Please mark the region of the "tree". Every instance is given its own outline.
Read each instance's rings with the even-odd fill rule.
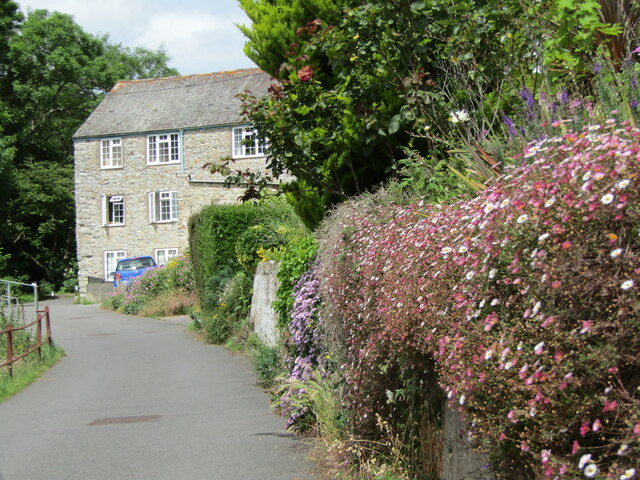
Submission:
[[[598,19],[601,6],[595,1],[576,7],[574,0],[548,0],[526,4],[518,0],[370,0],[362,2],[345,1],[346,10],[331,24],[318,17],[295,31],[295,40],[283,54],[282,45],[269,51],[254,49],[256,63],[270,67],[282,83],[262,99],[245,96],[245,111],[261,136],[270,139],[269,167],[276,175],[289,170],[299,180],[285,187],[301,206],[320,203],[320,210],[311,215],[317,219],[327,207],[348,197],[371,189],[402,169],[399,162],[419,158],[426,177],[445,181],[441,189],[435,189],[435,201],[447,194],[448,167],[460,168],[463,151],[474,165],[491,157],[479,146],[485,139],[512,131],[511,117],[526,116],[522,100],[535,106],[536,98],[549,98],[566,87],[581,93],[594,85],[561,66],[570,60],[592,58],[598,46],[588,40],[621,31],[619,26],[607,24]],[[245,33],[255,45],[275,45],[290,37],[280,31],[292,22],[278,21],[273,38],[265,29],[270,23],[264,18]],[[260,3],[263,13],[277,8],[275,2]],[[625,24],[636,25],[630,6]],[[586,30],[571,25],[588,25]]]
[[[504,2],[495,0],[451,2],[447,0],[420,2],[405,0],[369,0],[347,9],[334,25],[316,19],[296,31],[296,41],[288,51],[277,73],[282,85],[262,99],[245,96],[245,111],[261,136],[270,139],[269,168],[277,175],[289,170],[299,181],[286,187],[302,207],[320,199],[321,211],[348,197],[374,188],[393,174],[399,160],[407,156],[407,149],[418,151],[426,163],[427,175],[440,176],[450,150],[493,129],[500,128],[500,109],[507,108],[523,84],[529,81],[534,60],[529,54],[536,30],[518,28],[535,18],[537,10],[524,11],[518,1]],[[485,111],[489,114],[478,123],[455,125],[450,121],[453,111]],[[266,59],[274,64],[271,52]]]
[[[243,26],[239,27],[248,40],[244,47],[245,54],[266,72],[275,75],[286,57],[286,53],[296,40],[296,30],[317,18],[327,23],[332,23],[340,18],[342,12],[342,8],[348,4],[350,0],[239,0],[240,5],[252,22],[251,26]]]
[[[10,86],[6,79],[9,59],[8,57],[9,43],[12,37],[16,34],[17,28],[22,19],[18,6],[15,2],[10,1],[0,2],[0,187],[0,201],[4,202],[8,194],[9,173],[14,152],[13,143],[13,139],[4,132],[4,126],[7,122],[10,116],[10,111],[6,103],[10,92]]]
[[[36,10],[29,13],[24,21],[18,14],[11,24],[3,21],[3,25],[13,25],[16,34],[3,37],[8,47],[0,80],[3,104],[10,115],[0,116],[0,126],[4,140],[11,147],[1,151],[11,154],[11,174],[3,183],[8,194],[0,227],[0,249],[12,258],[3,274],[35,280],[45,280],[59,286],[66,275],[74,275],[75,253],[73,182],[73,134],[116,81],[125,78],[141,78],[153,75],[170,76],[178,73],[167,65],[168,58],[164,50],[131,49],[109,44],[107,37],[96,37],[83,31],[68,14]]]

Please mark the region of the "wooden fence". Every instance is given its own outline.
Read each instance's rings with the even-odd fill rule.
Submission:
[[[36,320],[24,326],[14,327],[11,323],[7,324],[4,330],[0,331],[0,335],[6,335],[6,361],[0,364],[0,368],[8,366],[10,376],[13,376],[13,364],[31,353],[36,352],[39,361],[41,358],[41,350],[45,341],[53,348],[53,341],[51,333],[51,328],[49,311],[49,307],[45,305],[45,310],[36,310]],[[13,353],[14,346],[13,341],[13,332],[24,330],[35,326],[36,330],[36,340],[35,344],[24,352],[16,356]],[[45,332],[44,339],[42,331],[44,321]]]

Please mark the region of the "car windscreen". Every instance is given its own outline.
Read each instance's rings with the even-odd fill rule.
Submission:
[[[124,260],[119,262],[117,266],[117,271],[128,271],[143,268],[155,266],[155,263],[152,258],[148,257],[139,258]]]
[[[151,267],[156,265],[153,259],[149,257],[144,257],[146,258],[141,258],[137,259],[137,263],[141,266],[137,268],[144,267]]]

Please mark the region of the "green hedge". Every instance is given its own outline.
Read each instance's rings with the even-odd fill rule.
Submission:
[[[247,229],[261,225],[271,232],[276,232],[287,237],[294,238],[305,233],[305,227],[289,205],[282,200],[277,199],[267,203],[259,204],[210,205],[191,218],[189,224],[189,233],[190,249],[198,292],[202,299],[205,295],[206,286],[212,278],[219,276],[223,271],[228,276],[243,269],[238,259],[237,253],[240,249],[237,244]],[[270,244],[263,247],[269,248]]]

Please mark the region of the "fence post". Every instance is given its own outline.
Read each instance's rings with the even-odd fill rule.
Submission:
[[[36,321],[37,321],[36,326],[36,335],[37,355],[38,361],[42,361],[42,356],[41,352],[42,348],[42,316],[40,313],[36,313],[37,318]]]
[[[38,294],[38,285],[34,282],[30,285],[33,287],[34,297],[34,304],[36,312],[38,311],[38,299],[39,301]]]
[[[7,357],[9,376],[12,377],[13,375],[12,366],[13,354],[12,335],[12,331],[13,327],[11,323],[7,323],[5,330],[7,338],[7,344],[6,348],[7,352]]]
[[[45,322],[46,334],[50,348],[54,346],[51,331],[50,317],[49,310],[49,306],[45,306]]]
[[[8,281],[6,284],[6,294],[8,310],[10,320],[12,317],[12,313],[11,294],[11,285]]]

